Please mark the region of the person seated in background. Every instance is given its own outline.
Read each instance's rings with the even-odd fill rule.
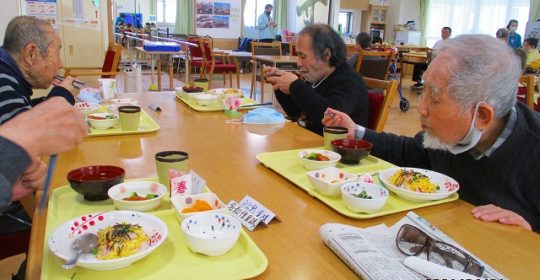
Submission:
[[[508,43],[508,30],[505,28],[501,28],[497,30],[496,34],[496,38],[502,41],[506,44]]]
[[[540,53],[538,49],[537,48],[538,43],[538,39],[530,37],[530,38],[525,39],[523,43],[523,50],[525,51],[526,55],[526,59],[525,63],[527,66],[530,65],[537,60],[540,60]]]
[[[374,36],[371,43],[373,45],[375,45],[379,44],[379,45],[383,44],[382,38],[378,36]]]
[[[361,50],[365,50],[370,49],[371,45],[371,35],[365,32],[360,32],[356,37],[356,43],[355,48],[357,51],[354,55],[350,57],[347,61],[353,68],[354,69],[358,60],[359,56],[359,51]]]
[[[47,97],[58,96],[64,97],[71,104],[75,103],[74,95],[78,94],[78,89],[72,86],[73,79],[68,77],[62,81],[56,80],[55,76],[62,67],[62,61],[60,57],[61,42],[59,36],[47,21],[28,16],[19,16],[11,20],[6,29],[3,45],[0,49],[0,125],[19,113],[28,110],[34,105],[44,100],[46,97],[31,99],[34,88],[47,89],[51,84],[55,85],[50,92]]]
[[[415,63],[414,65],[412,79],[416,83],[411,86],[411,89],[422,89],[423,87],[422,75],[427,68],[428,64],[426,63]],[[440,43],[450,38],[452,33],[452,29],[449,27],[443,27],[441,30],[441,40],[438,40],[434,45],[432,49],[436,49]]]
[[[540,166],[540,114],[534,112],[521,102],[516,102],[517,85],[522,71],[521,62],[514,51],[490,36],[484,35],[465,35],[443,42],[435,52],[435,56],[424,75],[425,85],[418,107],[422,131],[413,138],[386,133],[378,133],[354,123],[347,114],[328,108],[322,123],[327,126],[343,126],[349,128],[349,138],[362,139],[373,143],[371,154],[397,165],[430,169],[447,175],[457,180],[460,185],[459,194],[461,199],[478,206],[472,210],[473,216],[484,221],[520,226],[540,233],[540,173],[531,171],[531,167]]]
[[[299,33],[296,48],[298,55],[298,60],[297,64],[300,70],[302,79],[293,73],[285,71],[272,67],[265,67],[262,72],[267,81],[272,84],[276,98],[289,118],[298,119],[300,125],[322,136],[323,128],[321,121],[326,108],[330,107],[345,112],[356,122],[363,125],[367,125],[369,113],[369,101],[364,83],[361,78],[346,61],[346,49],[344,41],[330,26],[322,24],[314,24],[306,27]]]

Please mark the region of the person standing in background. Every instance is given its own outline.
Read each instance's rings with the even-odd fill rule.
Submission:
[[[265,11],[258,18],[258,24],[257,24],[259,32],[259,41],[262,42],[271,42],[275,41],[275,28],[277,25],[274,21],[274,19],[270,16],[273,9],[273,5],[269,4],[268,3],[265,7]]]
[[[509,32],[508,37],[508,44],[511,48],[515,49],[521,47],[521,37],[516,31],[518,27],[518,21],[514,19],[511,19],[506,27]]]

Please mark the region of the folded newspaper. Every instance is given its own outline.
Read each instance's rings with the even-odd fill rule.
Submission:
[[[410,224],[415,226],[427,233],[433,238],[453,245],[463,250],[481,263],[485,269],[482,277],[472,276],[472,279],[507,279],[507,278],[482,261],[432,225],[426,220],[411,211],[406,216],[391,227],[382,224],[367,228],[359,228],[337,223],[328,223],[321,226],[320,234],[326,245],[352,269],[356,274],[364,279],[383,280],[402,280],[431,278],[462,279],[460,272],[456,271],[456,275],[447,275],[448,269],[441,267],[437,273],[436,263],[433,269],[421,269],[411,269],[407,265],[414,268],[413,264],[419,264],[418,260],[408,259],[405,266],[404,261],[408,256],[400,252],[396,245],[395,240],[398,231],[403,224]],[[425,260],[427,256],[423,252],[418,258]]]

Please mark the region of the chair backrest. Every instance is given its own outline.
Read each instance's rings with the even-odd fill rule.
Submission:
[[[116,44],[110,43],[107,50],[102,68],[102,72],[116,72],[121,57],[122,49],[122,45],[120,44]],[[112,76],[108,75],[102,75],[102,78],[109,78]]]
[[[188,37],[187,41],[190,43],[196,44],[198,46],[189,46],[190,56],[190,60],[192,60],[195,58],[203,58],[203,51],[201,47],[200,38],[198,37]]]
[[[534,92],[535,94],[534,85],[534,76],[530,74],[526,74],[528,75],[522,75],[519,80],[521,84],[525,85],[524,90],[524,95],[525,95],[524,99],[519,98],[519,96],[522,91],[518,88],[518,100],[524,101],[527,105],[527,106],[533,110],[535,109],[534,98]]]
[[[292,56],[297,56],[296,47],[296,42],[294,41],[290,41],[289,44],[289,55]]]
[[[370,114],[368,124],[368,128],[372,129],[378,132],[382,131],[387,120],[393,101],[398,93],[398,81],[394,80],[389,81],[363,77],[364,83],[368,89],[368,93]]]
[[[358,59],[356,65],[356,71],[360,73],[364,77],[368,77],[382,80],[386,80],[386,78],[393,56],[393,52],[389,50],[387,51],[378,51],[360,50]]]
[[[251,51],[253,55],[267,55],[280,56],[282,55],[282,51],[281,42],[274,42],[269,43],[257,42],[252,42],[251,45]]]

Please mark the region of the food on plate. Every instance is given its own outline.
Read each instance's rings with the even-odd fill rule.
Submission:
[[[113,114],[108,114],[104,116],[90,115],[86,117],[89,119],[96,120],[100,120],[113,119],[117,118],[117,116]]]
[[[141,225],[126,223],[116,223],[115,225],[102,229],[97,232],[98,238],[98,246],[95,251],[96,258],[100,260],[107,260],[130,256],[139,252],[148,246],[150,240],[148,236],[142,229]]]
[[[237,94],[242,93],[241,90],[232,88],[228,88],[224,90],[223,93],[226,94]]]
[[[192,207],[185,208],[180,212],[183,213],[201,212],[204,211],[213,210],[213,209],[207,202],[203,200],[197,199],[193,205]]]
[[[400,169],[390,177],[390,182],[396,186],[404,188],[412,191],[424,193],[435,193],[440,189],[438,185],[431,182],[429,177],[419,172],[412,170]]]
[[[330,158],[320,153],[319,153],[312,152],[307,155],[303,157],[310,160],[321,161],[329,161],[330,159]]]
[[[142,201],[156,198],[159,196],[156,194],[148,194],[145,196],[140,196],[136,193],[138,192],[132,192],[131,195],[124,198],[121,200],[128,201]]]
[[[360,193],[353,195],[356,197],[366,199],[373,199],[373,197],[367,194],[368,193],[364,190],[363,189]]]

